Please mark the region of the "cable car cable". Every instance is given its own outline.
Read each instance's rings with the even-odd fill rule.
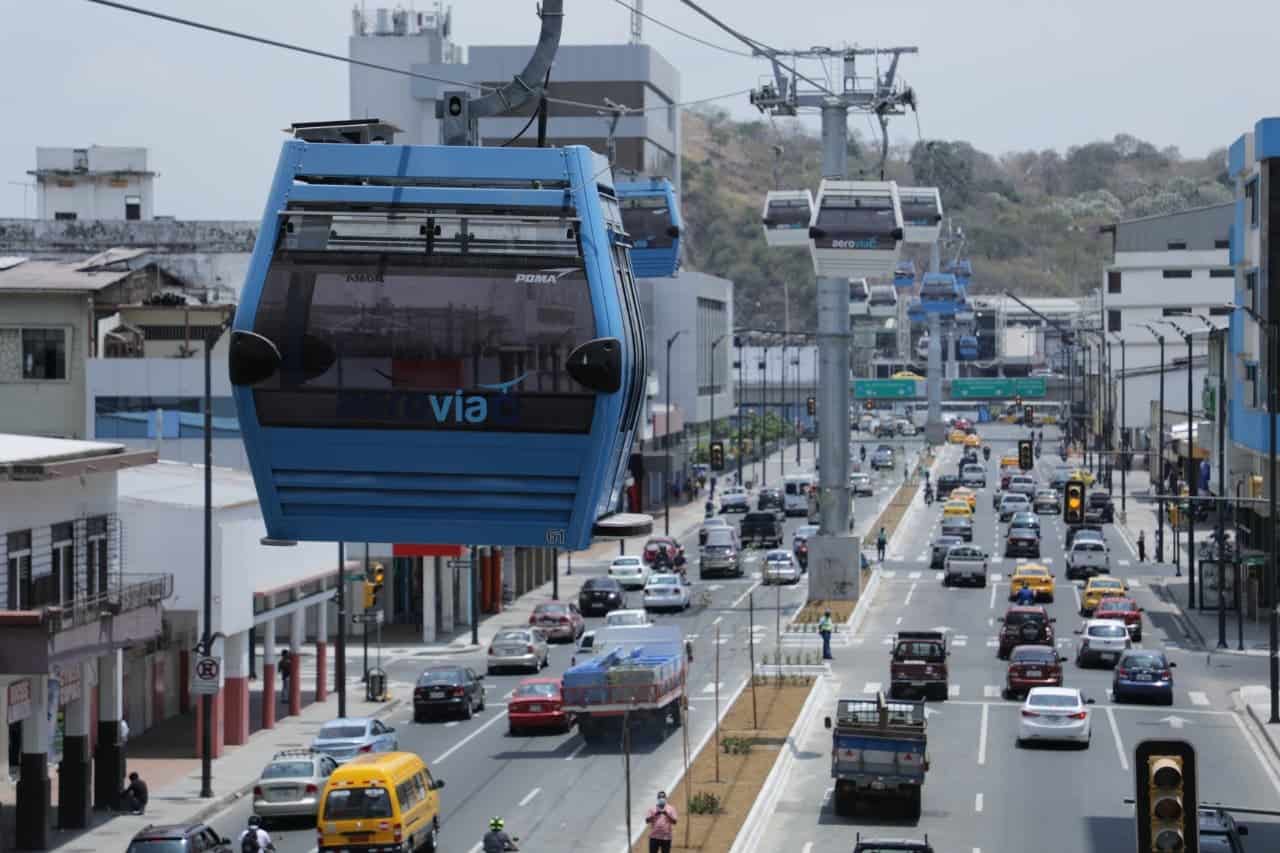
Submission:
[[[615,3],[649,21],[661,27],[685,38],[711,48],[733,55],[746,58],[755,58],[753,54],[726,47],[687,33],[652,16],[621,0],[614,0]]]
[[[542,114],[547,99],[545,93],[536,106],[531,115],[529,120],[517,134],[500,145],[499,147],[508,147],[525,135],[533,124]],[[548,71],[542,89],[544,94],[549,83],[550,71]]]

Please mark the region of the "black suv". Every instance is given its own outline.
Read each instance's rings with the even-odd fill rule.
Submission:
[[[580,589],[578,607],[580,612],[585,615],[601,612],[607,615],[611,611],[625,606],[625,591],[617,579],[610,577],[593,577],[586,580]]]
[[[1248,826],[1237,823],[1229,812],[1221,809],[1201,807],[1198,811],[1200,850],[1204,853],[1244,853],[1245,850],[1241,838],[1249,834]]]
[[[760,489],[757,502],[757,510],[767,510],[771,509],[784,512],[785,506],[784,496],[780,490],[771,488]]]
[[[949,475],[941,475],[936,478],[935,493],[935,497],[937,501],[945,501],[952,491],[962,485],[960,477]]]
[[[213,829],[202,823],[166,825],[150,825],[139,831],[130,842],[127,853],[193,853],[198,850],[207,853],[232,853],[231,841],[218,835]]]
[[[1097,524],[1114,522],[1114,505],[1111,495],[1104,491],[1094,491],[1088,495],[1085,511],[1085,521]]]
[[[906,853],[934,853],[934,849],[929,843],[927,833],[922,841],[918,840],[901,838],[883,839],[861,839],[859,832],[855,839],[855,847],[853,853],[886,853],[890,851]]]

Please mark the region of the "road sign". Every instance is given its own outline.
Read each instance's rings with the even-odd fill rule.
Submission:
[[[360,582],[364,581],[366,577],[363,572],[352,572],[344,575],[344,580],[348,582]]]
[[[463,570],[469,570],[471,563],[469,559],[449,559],[446,563],[447,568],[454,571]]]
[[[893,399],[914,398],[917,394],[917,381],[906,379],[855,379],[853,390],[856,399]]]
[[[952,380],[950,392],[951,399],[1011,398],[1020,397],[1041,398],[1045,396],[1047,391],[1046,379],[1042,377],[1029,377],[1025,378],[973,378]]]
[[[198,656],[192,669],[192,681],[190,691],[193,695],[217,695],[221,685],[221,658],[210,656]]]
[[[379,608],[360,613],[356,613],[352,615],[352,620],[353,624],[383,624],[383,610]]]

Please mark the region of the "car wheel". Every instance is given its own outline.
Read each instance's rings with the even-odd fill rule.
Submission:
[[[483,689],[481,689],[479,699],[478,711],[485,711],[485,698],[484,694]]]
[[[1025,748],[1025,743],[1023,739],[1018,736],[1015,740],[1015,748],[1020,749]]]
[[[469,700],[464,703],[463,712],[463,720],[472,720],[474,713],[474,709],[472,701]]]

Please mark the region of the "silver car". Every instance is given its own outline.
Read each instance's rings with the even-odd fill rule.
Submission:
[[[1081,637],[1077,647],[1076,664],[1081,667],[1096,663],[1115,665],[1122,653],[1132,647],[1132,641],[1124,625],[1119,621],[1107,619],[1090,619],[1075,633]]]
[[[968,464],[963,466],[961,474],[961,481],[964,486],[972,488],[983,489],[986,487],[986,470],[984,466],[980,464]]]
[[[341,763],[360,754],[390,752],[398,750],[398,737],[395,729],[374,718],[363,717],[359,718],[339,718],[325,724],[312,742],[311,750],[329,755]]]
[[[850,478],[850,485],[854,495],[871,496],[874,492],[870,476],[865,473],[855,473]]]
[[[727,487],[722,492],[720,498],[720,513],[737,512],[747,513],[749,509],[749,496],[742,487]]]
[[[773,583],[798,583],[801,577],[801,571],[791,552],[779,549],[767,552],[763,565],[761,582],[766,585]]]
[[[500,628],[490,644],[487,657],[487,673],[492,674],[496,671],[506,669],[523,669],[536,673],[549,664],[549,647],[546,633],[542,629],[517,626]]]
[[[265,820],[284,818],[316,818],[320,796],[328,777],[339,764],[331,755],[304,749],[278,751],[263,771],[253,790],[253,812]]]
[[[1012,491],[1004,493],[999,504],[998,517],[1001,522],[1009,521],[1016,513],[1030,511],[1032,505],[1027,495]]]

